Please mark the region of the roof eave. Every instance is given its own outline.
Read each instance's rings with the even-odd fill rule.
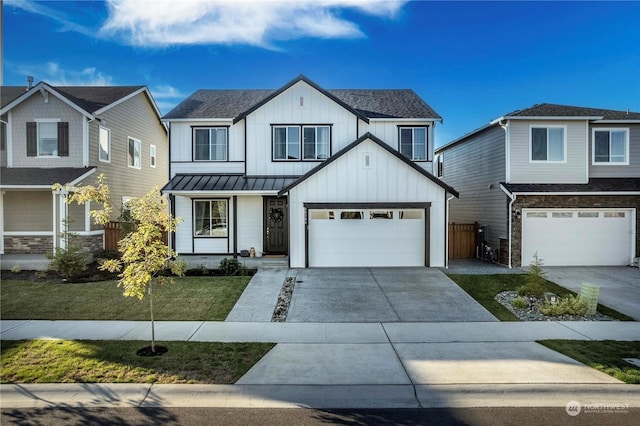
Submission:
[[[81,114],[88,118],[93,118],[94,116],[89,112],[79,106],[61,94],[51,86],[42,80],[23,94],[15,99],[0,110],[0,115],[4,115],[10,110],[35,94],[41,90],[46,90],[67,105]]]

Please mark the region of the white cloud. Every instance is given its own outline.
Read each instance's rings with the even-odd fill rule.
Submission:
[[[37,2],[30,0],[5,0],[6,5],[14,7],[35,14],[44,16],[53,20],[61,25],[60,31],[72,31],[91,37],[95,36],[95,31],[87,27],[72,21],[67,16],[56,9],[46,6],[41,2]]]
[[[28,76],[33,76],[36,82],[43,81],[54,86],[104,86],[113,85],[113,78],[100,72],[94,67],[88,67],[78,70],[65,69],[55,62],[47,62],[43,64],[32,65],[20,64],[15,64],[11,62],[5,62],[7,69],[18,75]]]
[[[226,0],[222,1],[204,0],[160,0],[153,2],[134,0],[110,0],[108,4],[109,16],[101,31],[103,37],[117,37],[131,45],[149,47],[161,47],[173,45],[212,44],[244,44],[267,47],[274,41],[307,37],[330,38],[352,38],[365,36],[359,26],[341,16],[342,11],[349,10],[381,18],[393,18],[402,7],[406,1],[394,0],[326,0],[272,1]]]
[[[156,99],[180,99],[186,97],[180,90],[172,86],[168,85],[158,85],[150,90],[155,100]]]

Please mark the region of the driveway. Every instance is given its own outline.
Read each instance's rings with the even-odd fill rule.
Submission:
[[[582,283],[588,283],[600,286],[599,302],[607,306],[632,317],[640,322],[640,268],[621,266],[619,267],[544,267],[548,280],[550,280],[579,294]]]
[[[297,270],[295,287],[286,322],[446,322],[469,321],[496,321],[498,320],[439,270],[427,268],[311,268]]]

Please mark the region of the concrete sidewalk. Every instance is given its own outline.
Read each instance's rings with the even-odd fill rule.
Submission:
[[[43,385],[1,385],[2,407],[42,407],[63,404],[69,406],[138,406],[259,407],[320,407],[324,408],[530,406],[563,406],[573,399],[585,404],[606,403],[625,404],[630,407],[640,407],[640,393],[637,386],[628,385],[533,342],[540,339],[617,340],[639,340],[640,324],[633,322],[393,323],[280,323],[256,322],[156,322],[156,335],[160,341],[257,341],[279,343],[276,347],[253,367],[234,385],[59,384]],[[2,340],[43,338],[149,340],[149,322],[105,321],[30,321],[0,321]]]

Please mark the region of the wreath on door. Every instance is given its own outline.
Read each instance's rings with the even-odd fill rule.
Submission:
[[[282,208],[272,208],[270,210],[269,217],[270,221],[278,223],[282,221],[284,217],[284,213]]]

